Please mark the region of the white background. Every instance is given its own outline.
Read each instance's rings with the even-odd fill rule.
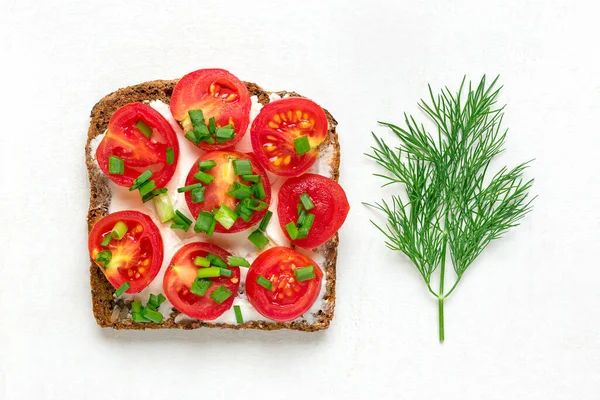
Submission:
[[[443,399],[596,399],[600,377],[600,230],[598,162],[600,139],[600,55],[597,1],[469,1],[189,1],[104,1],[100,2],[3,0],[0,7],[0,45],[2,80],[0,140],[0,399],[234,398],[315,399],[326,398]],[[88,184],[84,161],[84,146],[91,108],[102,96],[121,87],[157,78],[174,78],[202,67],[222,67],[269,90],[294,90],[316,100],[338,119],[342,153],[342,181],[353,208],[341,233],[335,317],[329,331],[318,333],[198,330],[194,331],[120,332],[98,328],[91,311],[85,217],[88,203]],[[470,269],[446,305],[446,343],[437,342],[437,305],[414,268],[399,254],[388,250],[368,219],[378,217],[360,203],[384,197],[374,165],[362,155],[372,143],[371,130],[391,138],[376,120],[400,123],[403,111],[418,113],[415,102],[426,94],[426,85],[457,87],[464,74],[477,81],[482,74],[501,75],[501,102],[507,104],[505,123],[510,129],[506,151],[499,161],[511,165],[536,157],[526,177],[535,177],[536,208],[520,227],[489,247]]]

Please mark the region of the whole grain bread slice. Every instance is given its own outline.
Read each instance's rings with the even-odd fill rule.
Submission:
[[[97,323],[102,327],[111,327],[115,329],[163,329],[168,328],[193,329],[202,327],[219,328],[272,330],[290,329],[310,332],[327,329],[333,317],[335,302],[335,290],[338,237],[337,233],[328,242],[314,250],[325,257],[326,290],[323,299],[323,308],[319,310],[313,322],[302,320],[287,322],[247,321],[242,324],[212,323],[186,319],[176,322],[177,310],[173,309],[173,313],[161,323],[137,323],[126,317],[131,306],[122,300],[113,298],[114,287],[108,282],[100,268],[91,260],[90,277],[93,311]],[[89,232],[96,221],[107,215],[111,199],[111,193],[106,176],[100,170],[91,153],[91,140],[106,131],[110,117],[120,107],[128,103],[158,100],[169,104],[173,89],[178,80],[156,80],[120,89],[102,98],[91,110],[91,120],[85,150],[85,154],[90,186],[90,201],[87,219]],[[324,110],[329,121],[329,129],[327,137],[320,147],[321,151],[329,148],[332,155],[330,163],[330,177],[337,181],[339,176],[340,150],[336,129],[337,122],[328,111]],[[251,96],[256,96],[262,105],[269,103],[272,92],[267,92],[255,83],[245,82]],[[276,93],[280,96],[303,97],[294,92],[281,91]]]

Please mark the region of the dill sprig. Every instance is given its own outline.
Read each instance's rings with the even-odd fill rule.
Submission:
[[[444,301],[455,289],[467,269],[491,241],[499,238],[530,212],[533,199],[527,196],[534,180],[524,180],[523,174],[530,161],[521,164],[511,169],[505,167],[490,177],[488,171],[492,159],[503,151],[507,131],[501,128],[505,107],[496,107],[497,97],[502,87],[495,88],[498,78],[488,85],[484,76],[475,88],[463,80],[458,91],[454,95],[447,87],[435,96],[429,85],[429,101],[420,100],[419,107],[435,124],[435,133],[431,134],[411,116],[404,114],[405,128],[383,122],[379,122],[390,128],[400,141],[399,145],[393,148],[373,133],[376,144],[368,156],[377,162],[386,172],[375,175],[387,180],[384,185],[401,184],[405,189],[404,193],[392,196],[391,200],[369,205],[383,212],[387,220],[383,226],[371,221],[385,235],[387,248],[402,252],[410,259],[422,276],[429,290],[438,300],[440,341],[444,341]],[[450,261],[457,276],[449,291],[444,288],[446,266]],[[432,285],[432,277],[439,269],[439,290],[435,291]]]

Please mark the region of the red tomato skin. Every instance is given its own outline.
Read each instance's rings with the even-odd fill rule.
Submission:
[[[102,237],[106,232],[110,232],[114,226],[118,221],[124,221],[131,230],[132,222],[142,224],[144,232],[140,239],[148,238],[153,251],[151,260],[147,268],[149,273],[141,280],[136,282],[130,281],[130,288],[124,293],[131,294],[138,293],[147,287],[157,275],[161,268],[164,256],[163,242],[159,230],[151,218],[147,215],[137,211],[129,210],[109,214],[95,223],[90,232],[88,238],[88,248],[90,256],[103,272],[110,283],[116,288],[122,285],[125,281],[115,268],[110,266],[106,269],[95,261],[95,257],[92,256],[94,249],[102,251],[110,248],[101,247]],[[118,241],[113,239],[108,246],[118,245]]]
[[[168,300],[175,308],[189,317],[201,320],[213,320],[217,318],[232,307],[234,300],[238,293],[240,281],[240,271],[239,267],[228,267],[232,272],[232,278],[225,277],[211,278],[213,283],[204,296],[193,305],[186,305],[182,299],[177,295],[176,290],[173,286],[179,282],[177,273],[173,270],[172,266],[177,265],[187,266],[189,268],[193,268],[193,274],[197,277],[197,270],[203,267],[193,266],[193,259],[197,256],[204,256],[209,253],[219,256],[227,263],[227,257],[232,255],[229,252],[218,246],[213,244],[202,242],[193,242],[185,245],[176,252],[171,261],[163,279],[163,290]],[[232,292],[232,296],[219,305],[210,298],[210,293],[222,285],[224,285]],[[232,283],[232,279],[237,281]]]
[[[252,264],[246,277],[246,294],[251,305],[262,315],[267,318],[277,321],[290,321],[295,319],[306,313],[318,298],[321,289],[323,273],[315,261],[306,256],[299,253],[288,247],[273,247],[262,253],[258,256]],[[259,276],[265,277],[279,269],[279,264],[289,258],[290,262],[294,262],[303,267],[312,265],[315,273],[315,278],[300,283],[296,282],[302,286],[303,290],[300,298],[294,303],[282,305],[275,304],[271,299],[272,293],[256,282]]]
[[[315,162],[319,153],[318,147],[326,137],[328,132],[328,122],[326,114],[320,106],[308,99],[297,97],[292,97],[273,101],[262,108],[260,112],[253,122],[251,129],[251,140],[253,151],[261,165],[266,169],[280,176],[292,177],[301,175],[309,169]],[[286,113],[290,110],[300,110],[310,114],[310,118],[315,121],[314,127],[307,132],[299,130],[297,134],[291,133],[286,129],[278,130],[270,128],[269,124],[276,114]],[[307,153],[300,155],[296,154],[293,141],[295,137],[307,133],[312,149]],[[277,153],[266,151],[274,141],[268,138],[269,136],[276,138],[280,144],[277,148],[282,151],[281,156],[284,161],[277,166],[269,160]],[[291,158],[289,164],[285,163],[286,156]]]
[[[102,140],[96,152],[96,158],[100,167],[107,177],[120,186],[129,187],[133,185],[133,181],[143,172],[154,164],[163,163],[163,168],[154,172],[152,179],[155,180],[157,188],[162,188],[170,181],[176,169],[179,155],[179,143],[175,132],[169,122],[157,111],[149,105],[142,103],[130,103],[118,109],[110,118],[106,135]],[[135,125],[140,119],[158,131],[165,143],[153,143],[138,132]],[[125,170],[123,175],[109,173],[109,155],[115,155],[123,159],[125,163]],[[166,147],[173,147],[174,163],[169,166],[166,161]],[[137,147],[129,150],[126,145],[129,140],[141,140]]]
[[[197,146],[204,151],[222,150],[232,148],[241,140],[246,133],[249,124],[251,101],[246,85],[231,73],[223,69],[214,68],[212,69],[201,69],[187,74],[181,78],[174,88],[171,98],[170,107],[173,117],[179,122],[185,119],[189,110],[202,109],[207,123],[212,116],[216,119],[217,127],[225,126],[230,122],[234,122],[235,138],[222,144],[215,143],[211,145],[203,141]],[[238,92],[236,100],[229,103],[209,94],[210,86],[213,82],[222,83],[232,91]],[[220,108],[220,114],[213,111]]]
[[[237,159],[247,159],[252,161],[252,172],[261,176],[261,181],[265,190],[266,196],[262,201],[270,205],[271,199],[271,186],[266,172],[258,162],[252,153],[243,153],[232,151],[214,151],[205,154],[197,159],[189,173],[186,179],[186,186],[198,183],[198,180],[194,178],[194,174],[199,171],[199,162],[206,160],[216,160],[231,156]],[[255,225],[261,220],[268,210],[268,208],[265,210],[254,212],[249,222],[245,222],[239,217],[232,227],[228,230],[218,223],[216,225],[215,232],[220,233],[234,233],[242,231]],[[191,197],[191,191],[187,191],[185,195],[186,202],[192,215],[197,218],[201,210],[206,211],[212,211],[207,202],[194,204]],[[209,195],[209,188],[217,182],[216,178],[205,190],[205,200]],[[213,169],[205,172],[212,174],[211,171],[215,170],[218,166]],[[233,197],[229,195],[225,195],[232,201]],[[248,185],[252,182],[243,182]]]
[[[281,228],[285,235],[290,239],[294,245],[304,248],[311,249],[319,246],[326,242],[341,228],[350,210],[350,206],[343,188],[336,182],[326,177],[315,174],[305,174],[298,177],[288,179],[279,190],[278,201],[278,215]],[[300,195],[306,192],[311,198],[315,207],[308,212],[316,216],[307,238],[291,240],[285,227],[290,222],[296,222],[298,218],[297,206],[300,202]]]

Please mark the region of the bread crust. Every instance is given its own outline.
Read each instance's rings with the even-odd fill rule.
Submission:
[[[107,280],[98,266],[90,259],[90,278],[93,312],[97,322],[101,327],[110,327],[116,329],[164,329],[168,328],[193,329],[202,327],[217,328],[274,330],[287,329],[311,332],[327,329],[334,315],[336,270],[338,236],[337,232],[330,240],[314,251],[325,257],[326,288],[324,296],[323,309],[319,311],[313,324],[305,320],[288,322],[248,321],[241,324],[216,323],[185,319],[179,322],[175,322],[178,311],[174,309],[172,315],[161,323],[138,323],[117,314],[116,309],[121,309],[120,315],[126,313],[129,307],[123,300],[113,298],[114,288]],[[96,164],[91,153],[90,144],[92,139],[106,131],[111,115],[123,105],[133,102],[159,100],[169,104],[173,89],[178,80],[156,80],[122,88],[102,98],[91,110],[91,120],[85,148],[86,163],[90,186],[90,201],[87,219],[89,233],[96,221],[108,214],[111,198],[111,194],[107,178]],[[330,164],[331,170],[331,178],[337,181],[339,177],[340,149],[336,128],[338,123],[329,112],[325,110],[329,123],[328,134],[320,149],[331,147],[333,154]],[[264,105],[269,103],[270,94],[255,83],[245,82],[251,96],[257,96],[260,103]],[[294,92],[281,91],[275,93],[280,96],[303,97]]]

